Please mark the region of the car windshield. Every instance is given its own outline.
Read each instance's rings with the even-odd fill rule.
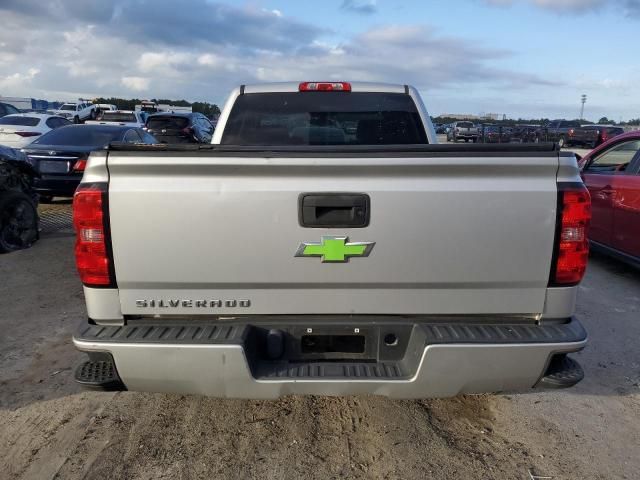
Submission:
[[[63,145],[83,147],[102,147],[107,145],[113,141],[121,140],[124,132],[123,128],[118,128],[106,126],[81,125],[79,126],[67,126],[55,129],[38,138],[33,144],[52,145]]]
[[[76,110],[76,106],[73,104],[65,104],[60,107],[60,110],[67,110],[74,111]]]
[[[102,121],[119,122],[137,122],[136,115],[132,113],[116,112],[108,111],[103,113],[101,119]]]
[[[6,116],[0,119],[0,125],[30,126],[36,126],[40,123],[40,119],[36,117],[11,116]]]
[[[189,125],[189,120],[187,117],[177,116],[155,116],[149,118],[147,122],[147,127],[154,130],[171,129],[183,129]]]
[[[369,145],[422,144],[427,143],[426,133],[413,99],[409,95],[397,93],[348,92],[285,92],[246,94],[238,97],[233,107],[225,128],[221,143],[232,145],[264,145],[268,146],[305,145]]]

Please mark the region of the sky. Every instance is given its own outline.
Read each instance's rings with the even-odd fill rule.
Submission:
[[[640,18],[640,0],[311,0],[255,0],[249,1],[203,0],[0,0],[0,96],[21,96],[63,101],[94,97],[165,98],[222,103],[233,87],[242,84],[296,80],[370,81],[409,84],[418,87],[431,114],[454,113],[500,113],[512,118],[578,118],[582,93],[588,95],[584,117],[597,121],[602,115],[618,121],[640,117],[640,62],[636,56]]]

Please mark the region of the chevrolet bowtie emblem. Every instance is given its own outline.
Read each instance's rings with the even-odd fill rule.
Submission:
[[[323,236],[320,243],[311,242],[309,243],[301,243],[295,254],[296,257],[321,257],[321,262],[339,262],[343,263],[348,262],[350,257],[367,257],[375,244],[375,242],[348,242],[348,237],[344,236]]]

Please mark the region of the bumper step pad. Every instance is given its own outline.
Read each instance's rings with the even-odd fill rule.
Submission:
[[[569,357],[565,354],[561,355],[557,355],[552,358],[548,368],[544,375],[536,387],[541,388],[559,389],[572,387],[581,381],[584,377],[584,371],[578,362]]]
[[[127,390],[118,375],[112,359],[107,360],[87,361],[79,365],[75,372],[75,380],[79,383],[88,388],[100,390],[113,391]]]

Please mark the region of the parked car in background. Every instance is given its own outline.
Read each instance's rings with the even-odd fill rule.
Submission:
[[[11,104],[0,102],[0,117],[3,117],[10,114],[17,114],[21,112]]]
[[[445,134],[448,132],[446,131],[447,125],[445,124],[434,124],[434,129],[437,135],[438,134]]]
[[[87,121],[86,124],[115,125],[135,127],[139,127],[141,128],[145,127],[147,116],[145,112],[138,111],[118,110],[112,111],[104,111],[94,120]]]
[[[206,116],[200,113],[157,113],[149,116],[146,123],[147,130],[151,134],[161,143],[210,143],[214,132],[214,125],[208,120]]]
[[[496,125],[483,125],[480,130],[481,131],[480,136],[482,143],[510,143],[511,139],[511,133],[512,129],[508,127],[504,127]]]
[[[517,124],[512,130],[511,138],[511,142],[520,143],[538,143],[545,140],[546,136],[544,130],[541,126],[537,125],[531,125]]]
[[[37,195],[33,187],[34,180],[38,174],[23,153],[18,150],[4,146],[0,146],[0,254],[30,247],[38,238],[38,228]]]
[[[91,120],[95,119],[97,114],[96,105],[84,102],[77,103],[65,103],[58,109],[53,111],[54,115],[62,116],[72,121],[77,124],[87,120]]]
[[[478,140],[479,134],[478,128],[471,122],[465,121],[457,122],[452,124],[450,129],[447,134],[447,141],[451,141],[456,142],[459,140],[463,140],[466,142],[471,141],[475,142]]]
[[[580,162],[583,180],[591,195],[592,207],[592,218],[589,231],[589,239],[595,248],[640,267],[640,130],[616,136],[588,153]]]
[[[0,119],[0,145],[4,145],[16,148],[21,148],[33,142],[40,136],[56,128],[68,125],[72,125],[70,121],[63,117],[48,114],[28,113],[20,113],[5,116]]]
[[[569,131],[572,129],[579,128],[581,125],[579,121],[573,120],[564,120],[560,119],[551,121],[550,123],[546,125],[546,141],[550,141],[557,142],[561,148],[566,146],[567,140],[569,136]]]
[[[46,202],[55,196],[66,197],[72,197],[74,192],[82,177],[90,153],[106,148],[111,142],[122,142],[134,144],[150,144],[157,143],[156,139],[141,128],[134,128],[126,126],[100,125],[70,125],[53,130],[39,138],[23,150],[27,155],[40,175],[35,184],[36,190],[40,195],[41,201]]]
[[[625,132],[623,128],[610,125],[585,125],[580,127],[570,129],[566,141],[566,146],[584,146],[590,148],[594,148],[612,138]]]
[[[95,106],[96,114],[96,118],[99,118],[104,112],[113,111],[117,110],[117,109],[116,105],[110,104],[94,104]]]

